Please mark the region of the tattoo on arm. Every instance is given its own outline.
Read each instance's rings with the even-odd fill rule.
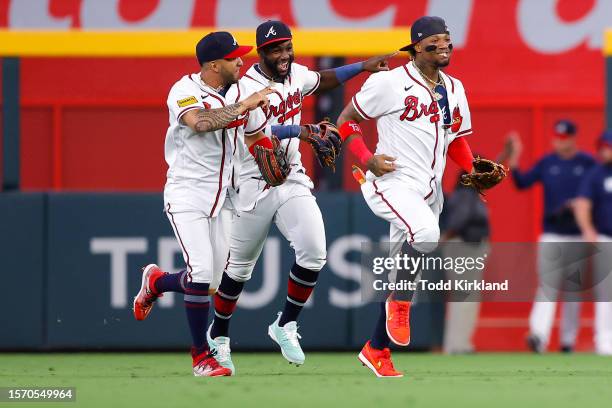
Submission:
[[[236,117],[243,113],[241,103],[236,103],[222,108],[209,110],[201,109],[197,111],[197,121],[195,124],[194,129],[198,132],[209,132],[224,128],[230,123],[236,119]]]

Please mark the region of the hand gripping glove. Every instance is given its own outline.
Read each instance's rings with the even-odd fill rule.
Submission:
[[[259,145],[254,146],[254,158],[266,183],[273,187],[279,186],[285,182],[290,172],[290,167],[287,161],[285,154],[278,138],[274,136],[272,138],[273,150]]]
[[[342,143],[339,131],[338,130],[335,125],[326,120],[325,120],[315,125],[310,124],[306,125],[308,130],[308,134],[304,140],[305,141],[310,144],[320,165],[323,167],[328,167],[335,171],[335,162],[340,153]]]

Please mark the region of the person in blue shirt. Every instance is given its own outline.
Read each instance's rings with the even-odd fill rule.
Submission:
[[[575,216],[582,233],[585,242],[597,243],[597,250],[593,258],[593,277],[595,297],[595,315],[594,340],[596,353],[604,355],[612,355],[612,291],[612,134],[612,129],[604,132],[598,141],[598,151],[602,162],[596,165],[589,171],[580,185],[574,207]]]
[[[583,246],[571,243],[581,242],[581,234],[573,214],[572,206],[582,179],[595,162],[594,158],[588,154],[579,150],[576,142],[577,128],[574,122],[567,120],[559,120],[554,127],[553,151],[540,159],[528,171],[521,171],[518,164],[522,148],[522,144],[517,134],[509,138],[506,145],[506,154],[514,183],[519,190],[527,189],[537,183],[542,185],[544,192],[544,201],[543,232],[539,239],[538,252],[538,274],[539,282],[538,291],[530,314],[529,325],[530,331],[526,341],[531,350],[538,353],[546,350],[555,316],[556,302],[566,268],[578,259],[583,261],[586,257],[574,252],[581,250]],[[563,302],[560,332],[562,351],[569,352],[573,350],[579,327],[580,302]],[[565,256],[550,256],[550,250],[556,250]],[[556,244],[542,244],[552,242]]]

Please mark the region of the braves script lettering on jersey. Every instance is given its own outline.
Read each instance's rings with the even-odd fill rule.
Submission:
[[[296,263],[301,267],[313,271],[318,271],[324,266],[326,258],[325,232],[321,213],[311,192],[312,182],[305,172],[301,162],[299,150],[299,139],[286,139],[281,141],[291,167],[291,172],[286,182],[280,186],[270,188],[264,181],[252,156],[242,145],[240,163],[241,167],[238,200],[239,217],[234,218],[231,229],[230,252],[226,272],[234,281],[244,281],[249,280],[256,262],[262,250],[271,223],[275,222],[281,232],[290,242],[296,254]],[[283,83],[272,82],[259,69],[257,64],[251,67],[240,81],[240,86],[244,86],[244,94],[250,94],[269,86],[275,91],[268,95],[270,106],[265,112],[261,109],[252,110],[246,120],[244,131],[246,135],[254,134],[272,125],[293,124],[300,124],[303,98],[313,93],[319,85],[321,75],[293,62],[289,75]]]
[[[270,82],[269,78],[261,72],[257,64],[253,65],[241,79],[240,84],[245,88],[244,92],[250,94],[269,86],[273,88],[274,92],[268,95],[270,103],[268,110],[258,109],[251,111],[247,119],[244,130],[246,135],[251,135],[263,130],[267,125],[300,124],[302,105],[303,99],[313,93],[318,87],[320,80],[320,74],[296,63],[292,63],[290,73],[284,83]],[[270,189],[266,187],[266,183],[261,178],[261,174],[253,157],[244,149],[241,155],[239,209],[245,211],[253,209],[261,199],[267,195]],[[313,186],[302,165],[298,139],[286,139],[281,141],[291,167],[291,172],[288,179],[299,183],[309,188]]]
[[[419,251],[428,252],[434,249],[439,238],[438,218],[443,204],[441,183],[446,161],[447,147],[455,138],[471,134],[471,118],[468,104],[462,82],[441,72],[448,95],[448,105],[452,115],[442,109],[411,62],[394,70],[372,74],[352,100],[353,106],[363,119],[377,119],[378,141],[375,154],[385,154],[396,158],[395,163],[397,170],[378,178],[368,171],[362,190],[367,203],[376,214],[391,223],[391,242],[398,243],[406,239]],[[447,125],[443,119],[445,115],[451,116]]]

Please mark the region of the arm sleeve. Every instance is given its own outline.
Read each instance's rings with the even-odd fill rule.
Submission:
[[[474,158],[470,147],[465,138],[459,137],[451,142],[448,148],[448,156],[466,172],[470,173],[473,166]]]
[[[189,111],[196,109],[208,108],[202,99],[201,94],[197,89],[193,89],[185,86],[180,83],[176,83],[170,91],[167,101],[168,107],[172,115],[176,117],[177,122],[180,122],[183,115]]]
[[[542,170],[544,166],[543,159],[535,164],[531,169],[524,173],[517,168],[511,170],[512,174],[512,178],[516,187],[520,189],[525,189],[529,187],[538,181],[541,181],[542,174]]]
[[[370,75],[358,93],[352,99],[352,104],[361,117],[367,120],[379,117],[391,112],[393,110],[395,101],[394,98],[395,92],[391,83],[391,72],[386,71]]]

